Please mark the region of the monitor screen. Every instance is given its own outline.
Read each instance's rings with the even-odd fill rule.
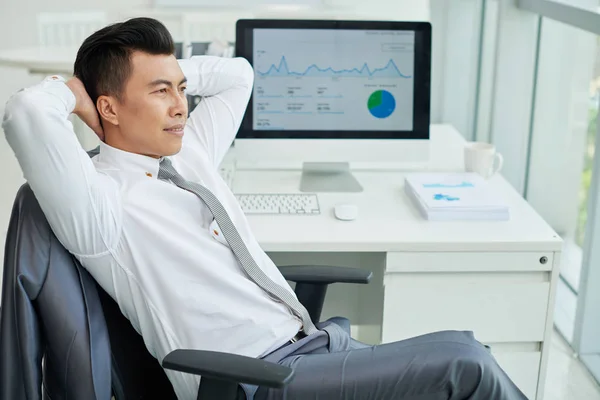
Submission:
[[[237,55],[246,57],[253,64],[255,79],[251,100],[238,137],[263,137],[396,138],[422,138],[429,133],[429,93],[430,37],[423,37],[423,29],[415,29],[420,23],[398,23],[347,21],[246,21],[238,21]]]

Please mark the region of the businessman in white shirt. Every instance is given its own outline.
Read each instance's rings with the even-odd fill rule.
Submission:
[[[118,304],[158,361],[177,348],[212,350],[262,358],[295,368],[297,378],[284,390],[242,386],[247,398],[270,399],[288,398],[439,400],[443,399],[502,400],[526,399],[483,346],[468,332],[438,332],[403,341],[373,347],[357,342],[330,320],[316,328],[294,304],[298,300],[275,265],[260,248],[236,199],[218,173],[218,166],[235,137],[250,96],[254,73],[247,60],[202,56],[176,61],[172,37],[160,22],[146,18],[137,18],[105,27],[84,40],[74,66],[75,77],[66,81],[56,75],[17,93],[7,102],[3,125],[6,137],[56,236]],[[234,242],[228,230],[196,192],[181,188],[181,182],[194,182],[212,192],[232,222],[241,240]],[[101,138],[99,154],[91,158],[80,145],[67,118],[74,112]],[[195,399],[199,378],[190,374],[166,371],[180,400]],[[189,117],[185,93],[204,97]],[[168,161],[183,179],[162,179]],[[239,246],[245,247],[248,257],[240,257]],[[307,383],[316,372],[324,378]],[[268,282],[254,277],[263,273]],[[279,295],[269,289],[277,286]]]

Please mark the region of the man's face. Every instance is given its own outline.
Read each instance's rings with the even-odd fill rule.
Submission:
[[[185,78],[174,55],[153,55],[137,51],[131,54],[130,60],[132,72],[125,85],[118,107],[118,122],[123,142],[125,142],[129,151],[154,157],[168,156],[178,153],[181,149],[183,133],[188,111],[188,107],[185,92]]]

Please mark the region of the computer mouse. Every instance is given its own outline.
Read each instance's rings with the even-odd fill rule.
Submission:
[[[334,214],[337,219],[345,221],[350,221],[356,219],[358,215],[358,207],[353,204],[339,204],[334,207]]]

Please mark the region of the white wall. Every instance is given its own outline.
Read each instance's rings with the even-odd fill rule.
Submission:
[[[495,67],[493,73],[493,89],[489,103],[491,105],[489,138],[503,155],[505,160],[502,172],[504,176],[519,193],[523,193],[527,168],[527,156],[529,148],[529,134],[532,110],[532,101],[535,79],[535,69],[538,26],[538,17],[531,13],[518,9],[512,1],[500,1],[497,14],[498,22],[493,28],[497,30],[495,35],[496,45],[494,60]]]
[[[450,123],[469,140],[474,136],[474,119],[478,70],[479,42],[481,27],[481,0],[431,0],[431,15],[434,37],[436,41],[433,45],[433,59],[435,63],[432,68],[432,122]]]

